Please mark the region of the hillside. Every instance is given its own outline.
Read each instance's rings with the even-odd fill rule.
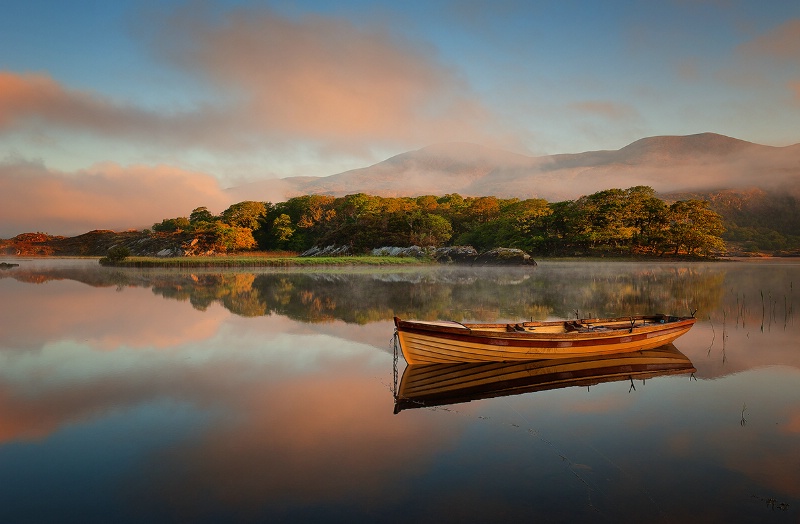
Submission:
[[[643,138],[617,150],[612,150],[533,157],[471,144],[440,144],[401,154],[371,166],[324,177],[292,177],[230,189],[231,194],[253,199],[282,190],[285,198],[305,194],[324,194],[338,196],[359,192],[382,196],[411,196],[456,193],[466,196],[492,195],[503,198],[543,198],[549,201],[567,200],[608,188],[646,185],[663,194],[674,192],[706,192],[754,187],[769,191],[789,187],[790,191],[800,194],[800,144],[786,147],[764,146],[713,133],[704,133],[687,136],[664,136]]]
[[[710,208],[722,216],[726,230],[722,237],[728,243],[729,251],[746,253],[753,252],[776,254],[797,254],[800,250],[800,200],[789,192],[750,188],[748,189],[731,189],[712,192],[676,193],[663,196],[666,201],[693,199],[706,200],[710,202]]]

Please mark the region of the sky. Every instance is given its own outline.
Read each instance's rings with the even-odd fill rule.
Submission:
[[[438,142],[471,142],[533,156],[620,148],[642,137],[713,132],[761,144],[783,147],[800,142],[800,4],[797,0],[531,1],[514,0],[340,1],[212,1],[142,0],[0,1],[0,238],[31,230],[68,234],[101,228],[146,227],[166,216],[184,216],[201,204],[216,214],[232,203],[224,188],[289,176],[325,176],[377,163],[391,156]],[[259,194],[253,200],[271,200],[275,195]]]

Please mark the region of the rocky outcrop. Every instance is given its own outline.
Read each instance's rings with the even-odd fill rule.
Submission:
[[[537,265],[534,259],[522,250],[513,248],[495,248],[477,256],[472,265],[480,265],[484,266],[493,265]]]
[[[352,254],[351,250],[349,246],[342,246],[330,245],[322,248],[315,246],[298,255],[301,257],[320,257],[343,256],[348,256]]]
[[[207,235],[182,232],[178,233],[149,233],[138,231],[115,232],[110,230],[96,230],[74,237],[53,236],[40,233],[26,233],[7,240],[0,240],[0,253],[8,255],[29,256],[106,256],[109,249],[117,246],[126,247],[133,256],[152,256],[167,257],[217,255],[212,239]]]
[[[415,246],[405,248],[395,247],[384,247],[373,249],[371,253],[374,256],[392,256],[421,258],[430,258],[441,264],[452,264],[478,266],[501,265],[537,265],[531,256],[522,250],[513,248],[497,248],[481,253],[471,246],[454,246],[435,248],[431,247],[423,248]]]
[[[422,259],[429,256],[429,250],[416,246],[412,246],[408,247],[383,247],[374,249],[371,251],[371,255],[376,256],[409,257]]]
[[[479,255],[476,249],[471,246],[452,246],[436,248],[433,252],[432,255],[435,260],[440,263],[468,264],[472,264]]]

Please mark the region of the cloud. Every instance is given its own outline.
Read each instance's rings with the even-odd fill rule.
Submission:
[[[748,42],[740,47],[741,52],[750,56],[771,58],[776,61],[800,65],[800,18],[790,20],[778,26],[772,30]]]
[[[160,161],[181,155],[214,156],[261,152],[280,159],[296,149],[317,157],[319,162],[346,155],[372,159],[373,151],[421,146],[438,142],[461,141],[501,144],[520,134],[488,111],[460,72],[443,63],[431,47],[399,37],[396,30],[384,24],[362,27],[343,19],[310,15],[292,20],[264,9],[240,10],[207,16],[195,5],[147,16],[148,34],[138,34],[150,44],[156,58],[183,72],[194,86],[179,108],[163,107],[153,108],[93,91],[73,89],[45,73],[0,71],[0,134],[20,138],[32,151],[43,151],[35,139],[44,135],[69,150],[78,136],[99,139],[111,146],[124,139],[124,148]]]
[[[638,116],[637,111],[630,106],[608,101],[583,101],[570,104],[570,108],[576,111],[590,115],[597,116],[613,120],[626,120],[634,118]]]
[[[457,72],[438,61],[433,50],[397,37],[389,27],[364,29],[344,20],[314,16],[290,20],[268,11],[235,11],[222,21],[213,22],[194,12],[181,11],[166,19],[166,25],[158,31],[153,41],[156,53],[216,86],[224,92],[238,94],[241,107],[238,124],[274,140],[298,139],[339,146],[360,147],[365,140],[387,143],[414,143],[451,140],[474,140],[488,135],[486,129],[497,125]]]
[[[223,107],[201,106],[185,112],[162,112],[152,111],[114,100],[97,93],[70,89],[62,85],[48,75],[40,73],[15,73],[0,70],[0,135],[22,129],[31,130],[44,130],[59,129],[83,133],[103,138],[134,139],[142,143],[188,147],[198,146],[223,148],[240,147],[231,118]]]
[[[100,228],[120,230],[135,227],[147,227],[168,217],[187,216],[195,207],[204,206],[216,214],[234,202],[221,189],[217,181],[209,175],[168,166],[136,166],[124,167],[113,163],[101,164],[73,173],[67,173],[51,170],[40,164],[25,162],[0,163],[0,237],[7,238],[23,232],[38,231],[64,235],[77,234]]]
[[[800,66],[800,17],[786,22],[742,45],[738,49],[740,57],[744,63],[746,78],[756,77],[759,81],[772,80],[780,82],[785,81],[781,86],[786,86],[791,94],[795,102],[800,101],[800,76],[797,71]],[[765,67],[773,67],[769,70],[764,70]],[[754,73],[760,70],[764,71],[759,74]]]

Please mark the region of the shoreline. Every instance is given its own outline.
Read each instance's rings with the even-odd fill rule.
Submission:
[[[99,265],[112,268],[173,268],[177,269],[194,268],[298,268],[358,266],[363,267],[399,266],[450,267],[483,267],[483,264],[438,263],[434,260],[409,257],[370,256],[312,257],[282,256],[274,257],[259,255],[192,257],[129,257],[120,261],[107,261],[104,257],[88,256],[68,256],[36,255],[30,256],[0,255],[0,261],[49,260],[97,260]],[[594,256],[572,257],[555,256],[536,258],[537,262],[588,262],[633,263],[673,262],[686,263],[713,263],[757,261],[789,261],[799,257],[762,256],[752,257],[737,256],[710,258],[688,257],[602,257]],[[490,267],[536,267],[535,265],[511,264],[489,264]]]

